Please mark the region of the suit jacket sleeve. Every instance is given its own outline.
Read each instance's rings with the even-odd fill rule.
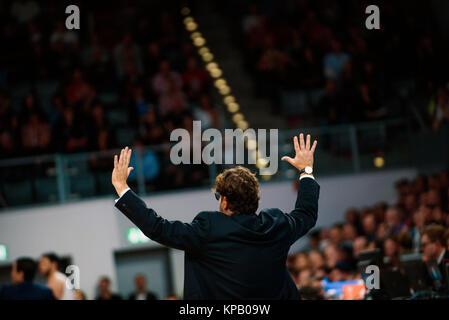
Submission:
[[[207,212],[202,212],[197,215],[191,223],[184,223],[180,221],[169,221],[161,217],[152,209],[147,208],[146,204],[130,189],[116,202],[115,206],[126,216],[149,238],[164,245],[174,248],[194,252],[200,252],[206,242],[209,231],[209,217]]]
[[[295,205],[295,209],[286,215],[287,219],[289,223],[291,244],[307,233],[310,229],[314,227],[316,223],[318,215],[318,202],[320,187],[318,183],[314,179],[308,178],[303,178],[300,183],[297,198]]]

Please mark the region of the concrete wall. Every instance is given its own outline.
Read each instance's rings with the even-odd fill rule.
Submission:
[[[0,243],[9,246],[9,262],[23,255],[38,258],[43,252],[53,251],[59,254],[72,256],[74,264],[79,265],[81,276],[81,288],[93,299],[98,278],[102,275],[109,275],[114,281],[116,277],[113,250],[143,246],[150,247],[159,245],[151,241],[145,244],[131,245],[126,241],[126,232],[132,225],[114,206],[114,197],[110,197],[61,205],[43,206],[32,208],[12,210],[0,214]],[[396,198],[394,182],[403,177],[413,178],[416,174],[414,169],[401,170],[357,175],[348,175],[335,177],[317,178],[321,186],[318,227],[328,226],[342,219],[345,210],[351,206],[356,207],[373,204],[380,201],[393,202]],[[188,222],[200,211],[215,209],[218,205],[209,189],[183,191],[145,197],[145,201],[162,216],[168,219],[176,219]],[[261,207],[277,207],[289,212],[293,207],[296,195],[292,182],[262,183],[261,190]],[[173,269],[173,276],[176,293],[182,294],[184,269],[183,252],[171,249],[170,253]],[[300,240],[291,250],[297,250],[305,242]]]

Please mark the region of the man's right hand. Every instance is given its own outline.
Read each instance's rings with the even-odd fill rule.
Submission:
[[[114,167],[111,180],[114,187],[120,198],[122,192],[128,188],[127,179],[130,173],[134,168],[132,167],[128,167],[131,158],[132,150],[127,147],[121,150],[121,153],[119,159],[117,155],[114,156]]]
[[[314,140],[312,147],[310,144],[311,140],[311,136],[307,134],[306,143],[304,140],[304,135],[301,133],[299,136],[299,143],[297,135],[293,138],[295,151],[296,153],[295,158],[291,158],[287,156],[282,157],[282,161],[287,161],[299,170],[303,170],[306,166],[313,167],[314,160],[313,155],[314,157],[314,152],[318,141]]]

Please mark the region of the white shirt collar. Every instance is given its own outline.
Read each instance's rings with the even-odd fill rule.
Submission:
[[[439,257],[437,261],[438,264],[440,264],[443,259],[443,258],[445,254],[446,250],[443,250]]]

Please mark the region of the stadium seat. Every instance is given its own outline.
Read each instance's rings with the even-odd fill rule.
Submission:
[[[118,109],[114,109],[109,111],[108,110],[107,115],[108,121],[111,126],[122,125],[126,125],[128,122],[128,113],[124,110]]]
[[[123,146],[131,144],[135,137],[137,133],[137,131],[135,128],[129,127],[125,127],[127,128],[119,128],[117,131],[117,142],[119,146]]]
[[[91,197],[95,195],[95,180],[93,175],[89,174],[83,174],[81,175],[75,175],[70,178],[70,198],[74,199],[78,198]]]
[[[314,90],[310,90],[312,91],[308,92],[308,97],[310,104],[314,105],[318,105],[325,94],[325,90],[323,89],[316,89]]]
[[[106,106],[112,105],[116,105],[118,102],[119,98],[117,93],[113,92],[103,92],[98,94],[98,99]]]
[[[48,202],[56,202],[58,199],[58,190],[57,181],[55,177],[52,178],[49,177],[45,178],[39,178],[35,180],[36,201],[45,203]]]
[[[95,174],[96,183],[97,189],[97,194],[101,195],[112,194],[114,193],[114,189],[111,182],[111,173],[107,172],[101,172],[103,173],[99,173]]]
[[[295,91],[286,91],[282,92],[281,96],[282,106],[284,111],[286,115],[301,115],[305,113],[307,108],[307,96],[305,92],[300,90]]]
[[[19,111],[26,95],[32,91],[32,87],[28,84],[24,83],[15,86],[11,88],[11,99],[13,107],[16,111]]]
[[[29,204],[33,202],[33,196],[32,185],[31,181],[22,181],[18,182],[13,182],[5,183],[3,188],[6,201],[9,206],[17,206]]]
[[[41,82],[36,85],[36,93],[40,103],[43,109],[47,112],[51,111],[52,103],[52,99],[54,95],[58,89],[59,85],[59,83],[55,81],[51,81],[53,82]]]

